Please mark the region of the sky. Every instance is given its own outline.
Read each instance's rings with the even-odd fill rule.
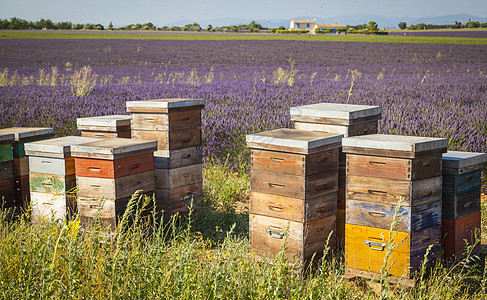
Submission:
[[[469,14],[480,17],[487,17],[487,0],[368,0],[348,0],[344,1],[330,0],[309,0],[305,1],[277,0],[268,1],[264,0],[175,0],[171,1],[165,0],[69,0],[0,0],[0,19],[8,19],[15,17],[32,21],[36,21],[42,19],[50,19],[55,22],[68,21],[75,23],[99,23],[107,26],[110,21],[115,25],[123,25],[152,22],[155,26],[162,26],[181,21],[189,21],[200,22],[206,20],[225,18],[238,18],[252,20],[260,20],[291,19],[303,16],[312,16],[322,18],[358,14],[375,15],[393,17],[412,17],[416,18],[460,14]]]

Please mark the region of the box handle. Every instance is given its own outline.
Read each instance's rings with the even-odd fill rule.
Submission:
[[[98,209],[99,206],[95,204],[92,204],[88,206],[92,209]]]
[[[130,166],[131,171],[132,170],[136,169],[140,167],[140,163],[137,163]]]
[[[370,249],[378,251],[384,251],[386,244],[384,243],[376,242],[374,241],[364,240],[364,244],[368,245]],[[379,247],[381,248],[376,248]]]
[[[134,181],[133,183],[132,181],[132,186],[136,186],[141,184],[143,182],[139,181]]]
[[[94,167],[89,167],[89,170],[92,171],[99,172],[100,170],[100,168]]]
[[[51,202],[42,202],[43,205],[48,205],[52,206],[54,204]]]
[[[473,202],[471,201],[466,203],[462,206],[465,208],[467,208],[471,206]]]
[[[99,188],[100,188],[100,185],[98,184],[90,184],[90,187]]]
[[[317,186],[316,190],[319,191],[326,190],[328,187],[328,183],[327,183]]]
[[[180,141],[183,143],[187,143],[191,141],[191,138],[187,139]]]
[[[285,159],[275,157],[271,157],[270,160],[272,161],[281,163],[285,161]]]
[[[324,163],[328,161],[328,157],[325,157],[321,159],[317,162],[320,163]]]
[[[283,208],[278,206],[268,206],[269,209],[273,211],[279,211],[283,210]]]
[[[186,121],[190,120],[190,116],[185,116],[187,117],[181,118],[181,121]]]
[[[48,165],[53,163],[50,161],[42,161],[42,164]]]
[[[266,229],[266,233],[267,233],[273,238],[279,239],[283,239],[284,235],[284,233],[279,231],[270,229]]]
[[[187,159],[191,157],[191,154],[188,154],[184,156],[183,155],[182,159]]]
[[[387,195],[387,192],[383,191],[373,190],[368,190],[368,193],[372,195],[382,196]]]
[[[431,196],[433,193],[432,191],[427,191],[425,192],[424,192],[420,195],[423,197]]]
[[[274,183],[269,183],[269,186],[273,188],[283,188],[284,186],[285,185]]]
[[[469,176],[466,180],[466,182],[468,182],[472,181],[473,178],[474,180],[474,176]]]
[[[42,182],[42,185],[45,186],[53,186],[54,184],[52,181],[51,182],[47,183],[49,182]]]
[[[94,137],[105,137],[105,134],[96,133],[95,132]]]
[[[147,121],[153,121],[156,119],[152,117],[145,117],[144,120]]]
[[[368,212],[369,215],[373,217],[385,217],[386,215],[385,213],[375,212]]]
[[[431,166],[432,163],[429,161],[424,163],[423,162],[423,167],[427,167]]]
[[[180,201],[187,202],[193,200],[193,194],[189,195],[188,195],[180,197]]]
[[[182,177],[183,178],[187,178],[191,176],[191,173],[185,173],[187,174],[183,174]]]
[[[326,212],[328,207],[327,206],[324,206],[316,208],[316,212],[321,213]]]
[[[384,162],[383,162],[369,161],[369,165],[374,166],[380,166],[388,164]]]

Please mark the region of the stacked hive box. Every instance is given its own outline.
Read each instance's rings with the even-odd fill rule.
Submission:
[[[330,133],[342,134],[347,137],[377,133],[378,121],[381,117],[382,110],[380,106],[372,106],[330,103],[321,103],[297,107],[292,107],[290,110],[291,118],[294,122],[294,128],[304,130],[329,132]],[[345,221],[346,173],[345,175],[346,157],[340,150],[339,169],[338,192],[337,229],[337,241],[340,246],[344,244]]]
[[[72,155],[75,159],[79,218],[84,229],[97,217],[100,221],[110,226],[113,232],[116,228],[118,219],[122,216],[131,197],[138,189],[146,193],[154,192],[154,166],[153,153],[156,149],[157,145],[155,141],[146,141],[121,138],[112,138],[93,141],[73,146]]]
[[[347,183],[345,249],[345,262],[347,274],[369,277],[374,277],[383,270],[385,256],[389,249],[394,250],[386,263],[390,268],[389,274],[398,278],[411,278],[418,270],[429,246],[433,245],[431,253],[437,252],[440,246],[442,176],[441,169],[442,153],[446,152],[447,139],[385,135],[376,134],[346,138],[342,140],[343,152],[347,154]],[[391,229],[394,239],[389,235]],[[396,224],[392,225],[394,219]]]
[[[7,208],[13,207],[15,204],[15,196],[14,171],[13,169],[14,167],[12,149],[12,144],[15,140],[15,136],[10,133],[0,133],[0,207]]]
[[[476,238],[480,238],[481,214],[481,201],[480,197],[481,191],[481,169],[486,166],[487,160],[487,154],[483,153],[476,153],[449,151],[443,155],[443,185],[442,242],[443,254],[445,259],[460,259],[464,258],[466,254],[465,247],[465,240],[469,246],[473,246],[476,242]],[[477,254],[480,250],[480,243],[479,241],[470,253]]]
[[[29,178],[29,165],[28,158],[25,154],[24,143],[52,138],[54,132],[52,128],[19,127],[11,127],[11,128],[0,129],[0,134],[5,133],[10,133],[14,134],[15,140],[12,145],[13,151],[15,190],[15,198],[16,206],[24,209],[28,208],[30,201]]]
[[[205,100],[195,99],[158,99],[142,101],[127,101],[127,110],[132,114],[132,138],[136,139],[157,140],[159,150],[154,153],[155,166],[156,188],[155,192],[157,201],[158,209],[163,210],[167,216],[178,213],[185,214],[189,211],[189,206],[193,203],[193,209],[197,208],[202,200],[202,160],[201,137],[201,112]]]
[[[287,231],[287,236],[285,257],[296,260],[303,265],[307,265],[314,254],[316,259],[320,258],[330,233],[335,232],[338,160],[338,153],[343,135],[290,129],[280,129],[276,130],[247,136],[247,145],[251,148],[252,156],[250,218],[250,240],[251,248],[259,255],[265,258],[270,258],[279,253]],[[332,234],[329,243],[330,248],[334,249],[336,235]]]
[[[75,194],[73,189],[76,185],[74,159],[71,154],[73,145],[92,141],[98,139],[76,136],[63,137],[27,143],[25,145],[25,154],[29,156],[29,181],[32,215],[32,220],[35,222],[42,218],[49,218],[65,220],[71,216],[76,212],[76,203]]]
[[[78,130],[81,130],[81,135],[84,137],[109,138],[131,138],[131,130],[130,123],[131,117],[128,115],[110,115],[108,116],[104,116],[81,118],[77,118],[77,126]]]

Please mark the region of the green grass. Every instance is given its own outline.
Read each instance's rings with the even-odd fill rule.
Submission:
[[[347,35],[281,35],[275,34],[213,33],[162,33],[152,34],[145,32],[138,33],[134,32],[113,32],[103,31],[94,33],[88,32],[81,33],[76,31],[70,32],[42,31],[0,31],[0,38],[3,39],[123,39],[156,40],[289,40],[312,41],[331,41],[354,42],[373,42],[396,43],[430,43],[453,44],[474,44],[483,45],[487,44],[487,38],[464,38],[442,37],[425,37],[403,36]]]
[[[249,249],[247,211],[249,178],[238,174],[221,165],[207,165],[204,169],[204,208],[196,215],[182,221],[174,220],[167,225],[153,224],[150,236],[144,218],[137,218],[130,224],[122,220],[116,238],[107,238],[103,227],[95,225],[88,231],[78,231],[79,223],[76,219],[66,225],[48,222],[30,224],[27,215],[17,220],[10,219],[8,214],[0,212],[0,299],[43,299],[47,298],[64,299],[294,299],[479,299],[486,296],[486,276],[483,258],[468,264],[459,264],[447,267],[437,264],[432,275],[419,282],[417,287],[408,289],[389,285],[388,281],[376,284],[363,279],[352,283],[341,278],[344,268],[340,253],[311,271],[300,272],[295,264],[284,259],[281,252],[271,263],[264,262]]]

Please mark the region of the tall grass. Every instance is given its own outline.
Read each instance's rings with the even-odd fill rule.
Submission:
[[[86,231],[79,230],[79,220],[75,219],[67,223],[42,221],[32,224],[26,214],[14,219],[4,212],[0,213],[0,299],[49,298],[63,299],[82,298],[107,299],[168,298],[189,299],[414,299],[477,299],[485,297],[486,272],[484,258],[447,266],[437,263],[430,276],[425,276],[416,289],[406,289],[391,285],[388,293],[377,294],[371,289],[369,280],[345,281],[341,277],[344,271],[343,260],[339,255],[323,262],[318,268],[303,273],[294,268],[294,264],[280,256],[270,263],[261,260],[249,250],[248,233],[248,198],[246,194],[249,179],[231,171],[225,166],[206,165],[204,172],[204,190],[205,202],[202,210],[188,219],[173,219],[167,224],[159,224],[156,219],[139,214],[151,199],[137,194],[132,198],[128,212],[120,222],[115,235],[109,235],[108,229],[96,222]]]

